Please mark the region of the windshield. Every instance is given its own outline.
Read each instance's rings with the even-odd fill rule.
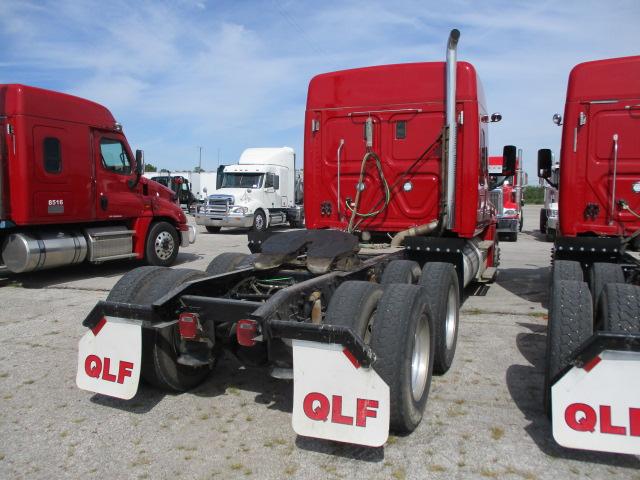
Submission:
[[[168,188],[169,188],[170,177],[166,176],[162,177],[152,177],[151,180],[152,180]]]
[[[230,173],[224,172],[221,188],[262,188],[264,173]]]
[[[491,176],[489,177],[489,181],[490,189],[497,188],[495,187],[502,186],[506,181],[511,185],[513,185],[513,176],[503,176],[499,175],[501,176]]]

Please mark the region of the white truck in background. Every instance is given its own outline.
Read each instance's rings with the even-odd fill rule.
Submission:
[[[543,181],[544,195],[544,206],[540,212],[540,231],[545,234],[547,241],[554,241],[558,228],[558,189],[560,170],[559,163],[556,162],[552,167],[551,178]]]
[[[302,176],[295,171],[295,151],[289,147],[279,148],[248,148],[241,154],[238,164],[224,166],[220,188],[206,198],[196,213],[196,224],[205,226],[210,233],[219,232],[222,227],[231,227],[252,228],[257,231],[262,231],[272,226],[288,223],[295,227],[304,225],[304,215],[302,201]]]

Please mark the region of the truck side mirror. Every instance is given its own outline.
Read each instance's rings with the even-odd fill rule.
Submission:
[[[516,166],[517,150],[515,146],[511,145],[506,145],[508,146],[504,146],[503,153],[503,169],[502,176],[511,176],[515,174]]]
[[[551,177],[552,159],[552,153],[550,149],[538,149],[538,176],[544,179],[548,179]]]
[[[135,171],[138,176],[141,176],[144,172],[144,154],[143,150],[137,149],[136,152],[136,169]]]

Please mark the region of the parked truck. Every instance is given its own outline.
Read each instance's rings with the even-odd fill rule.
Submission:
[[[540,231],[544,234],[547,241],[554,241],[558,227],[558,190],[560,170],[559,162],[554,163],[552,159],[551,174],[549,178],[540,178],[541,184],[544,190],[544,205],[540,212]]]
[[[180,171],[146,172],[144,176],[151,179],[162,179],[161,183],[167,186],[169,182],[165,179],[168,177],[180,177],[188,182],[188,189],[192,196],[192,203],[196,202],[201,203],[207,198],[209,193],[214,192],[217,188],[217,171]]]
[[[249,148],[243,152],[237,164],[224,166],[220,188],[207,198],[196,215],[196,224],[205,226],[209,233],[219,232],[222,227],[236,227],[251,228],[257,231],[263,231],[272,226],[289,223],[293,226],[302,226],[304,219],[304,210],[301,202],[297,201],[297,177],[295,167],[295,153],[292,148]]]
[[[569,77],[564,117],[554,116],[555,123],[563,125],[560,159],[559,226],[554,246],[545,374],[545,405],[551,417],[554,438],[560,445],[572,448],[640,455],[640,263],[638,251],[640,240],[640,55],[582,63],[573,68]],[[552,157],[550,149],[539,150],[538,167],[540,176],[546,179],[552,177]]]
[[[192,205],[197,204],[197,199],[193,193],[191,182],[185,176],[166,173],[166,175],[161,175],[155,174],[152,176],[146,176],[149,174],[145,174],[145,177],[162,185],[173,191],[181,208],[186,212],[190,212]]]
[[[490,192],[491,200],[497,211],[497,231],[499,235],[512,241],[517,241],[518,232],[522,231],[524,218],[522,209],[524,202],[522,187],[523,183],[522,158],[522,151],[521,148],[518,152],[515,171],[511,172],[503,172],[503,158],[500,156],[489,156]]]
[[[125,258],[146,260],[150,265],[167,266],[174,262],[180,246],[186,246],[195,239],[195,228],[189,227],[172,191],[141,177],[144,167],[143,152],[139,150],[133,155],[121,127],[106,108],[90,101],[69,95],[24,85],[0,85],[0,244],[1,262],[9,272],[20,273],[85,262],[98,263]]]
[[[128,273],[118,282],[105,301],[98,302],[82,324],[89,329],[79,344],[77,383],[80,388],[125,399],[135,396],[141,378],[160,388],[183,392],[205,381],[223,349],[248,362],[269,364],[273,377],[294,379],[292,427],[300,435],[371,446],[384,445],[390,431],[411,433],[422,419],[433,373],[445,374],[453,362],[458,337],[459,309],[463,288],[472,282],[488,282],[495,276],[498,259],[495,210],[489,202],[488,153],[488,124],[500,116],[488,114],[480,81],[473,65],[455,60],[459,32],[453,29],[448,41],[447,62],[418,63],[367,67],[318,75],[310,81],[306,109],[304,174],[308,229],[285,232],[249,232],[250,253],[224,253],[214,258],[205,271],[143,267]],[[394,248],[387,253],[360,251],[360,238],[364,233],[392,235]],[[505,172],[515,169],[515,147],[504,147]],[[257,189],[263,180],[241,178],[243,188]]]

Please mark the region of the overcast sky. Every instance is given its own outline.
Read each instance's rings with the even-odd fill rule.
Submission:
[[[322,72],[378,64],[443,60],[446,40],[451,27],[460,29],[459,58],[475,64],[485,87],[489,110],[502,113],[503,121],[490,127],[490,154],[501,154],[503,144],[514,144],[524,149],[525,165],[534,183],[536,150],[545,146],[558,150],[561,129],[550,122],[553,113],[562,111],[568,74],[573,65],[586,60],[640,54],[640,1],[557,1],[553,2],[479,1],[242,1],[186,0],[170,2],[119,1],[97,2],[66,0],[36,2],[0,0],[0,83],[22,83],[72,93],[104,104],[124,126],[131,147],[144,149],[147,162],[173,170],[194,168],[198,161],[198,146],[203,146],[203,168],[215,169],[219,150],[224,163],[233,163],[244,148],[259,146],[294,146],[301,162],[306,88],[311,77]]]

